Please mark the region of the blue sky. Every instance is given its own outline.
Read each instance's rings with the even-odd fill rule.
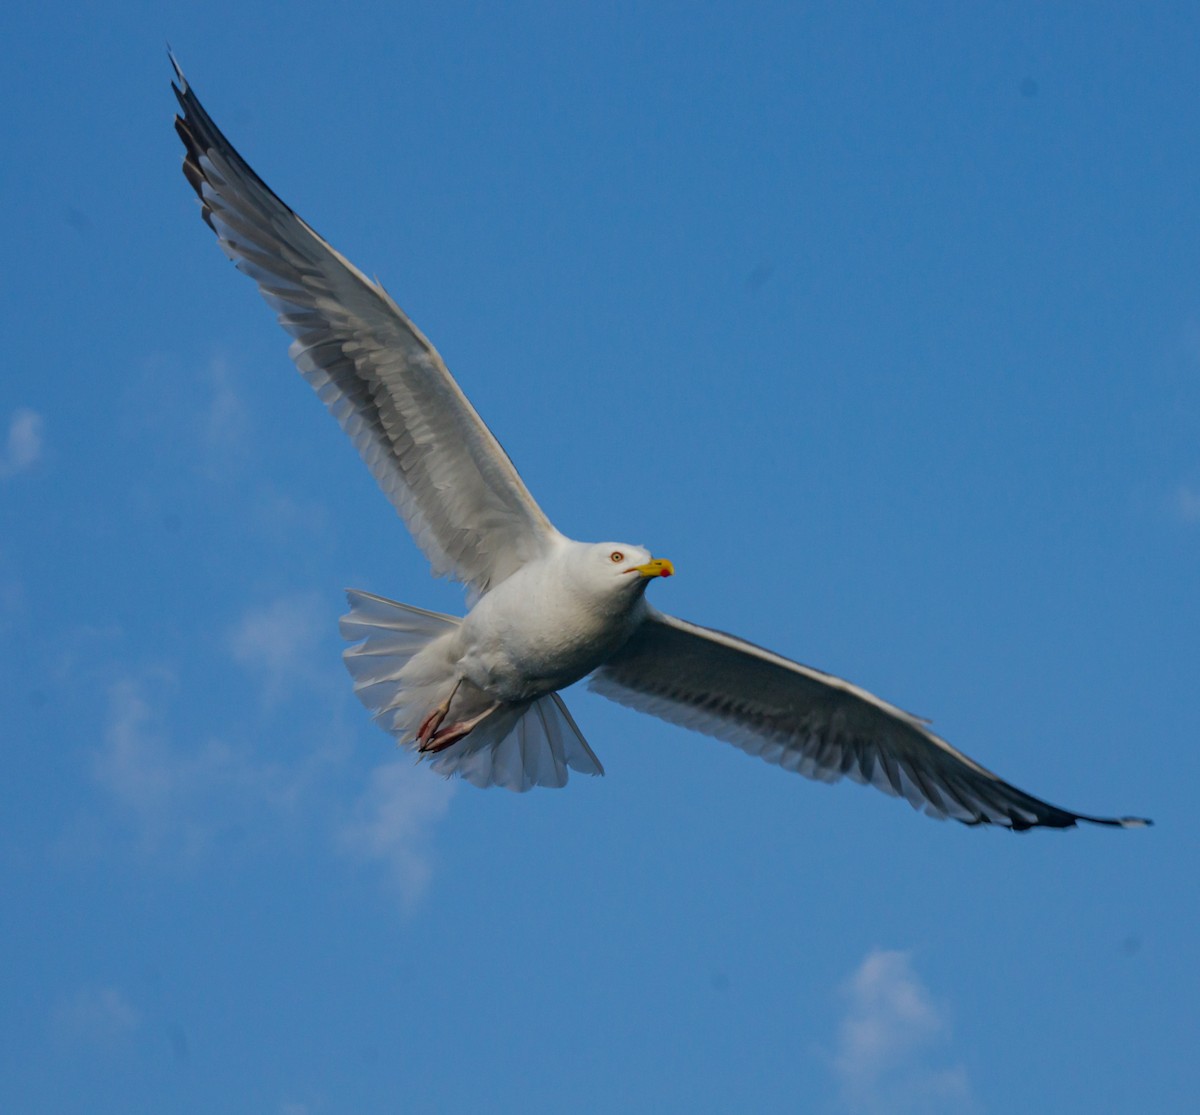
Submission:
[[[0,859],[0,1109],[25,1112],[796,1111],[851,1115],[1010,1110],[1193,1110],[1198,1084],[1197,633],[1200,629],[1200,86],[1194,77],[1200,18],[1193,5],[229,5],[54,5],[3,14],[6,380],[0,403],[0,707],[8,764]],[[436,580],[345,439],[286,359],[286,339],[249,283],[222,258],[179,171],[166,40],[215,118],[265,179],[337,247],[383,282],[433,340],[555,524],[573,537],[630,539],[674,560],[679,576],[651,588],[658,606],[840,674],[934,720],[941,734],[1022,787],[1072,809],[1153,816],[1152,831],[1008,834],[937,823],[859,786],[819,786],[580,691],[567,698],[608,776],[521,796],[445,783],[397,753],[352,697],[335,624],[349,585],[442,611],[460,610],[459,590]]]

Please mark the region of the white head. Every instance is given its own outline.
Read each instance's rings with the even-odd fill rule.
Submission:
[[[588,543],[575,543],[571,571],[572,581],[578,588],[594,598],[610,601],[618,607],[629,606],[640,597],[652,579],[671,576],[675,572],[672,563],[665,559],[655,559],[644,547],[618,542]]]

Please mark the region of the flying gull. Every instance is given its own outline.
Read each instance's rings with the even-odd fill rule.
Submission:
[[[172,57],[181,112],[174,124],[187,150],[182,167],[225,254],[254,281],[293,339],[289,355],[349,436],[432,565],[434,573],[464,582],[471,606],[464,618],[438,614],[352,589],[340,630],[352,644],[344,654],[358,696],[382,727],[444,774],[518,791],[566,785],[569,770],[596,775],[604,771],[557,692],[588,675],[594,690],[625,705],[731,743],[748,753],[821,782],[848,777],[900,797],[931,816],[1015,829],[1072,827],[1081,821],[1128,828],[1149,823],[1141,818],[1088,816],[1053,806],[1007,783],[932,733],[926,723],[852,684],[736,638],[659,612],[644,599],[650,581],[673,574],[672,563],[630,543],[572,541],[557,531],[532,497],[507,455],[455,382],[436,350],[387,293],[316,233],[266,186],[213,123]]]

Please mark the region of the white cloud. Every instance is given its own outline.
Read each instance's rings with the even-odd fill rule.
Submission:
[[[72,996],[59,1002],[52,1012],[52,1028],[60,1038],[73,1043],[82,1040],[95,1044],[111,1046],[136,1031],[140,1021],[140,1015],[120,991],[113,987],[90,986],[82,988]]]
[[[144,683],[127,678],[110,687],[109,712],[103,744],[94,757],[94,774],[132,824],[143,852],[174,851],[190,856],[200,853],[220,831],[241,826],[242,818],[260,814],[264,804],[279,814],[294,804],[307,773],[302,763],[290,768],[257,762],[254,757],[216,738],[185,748],[174,745],[160,714],[147,698]],[[161,689],[173,684],[169,676],[163,672],[148,679]]]
[[[200,433],[204,457],[204,472],[212,479],[228,477],[242,465],[250,444],[251,425],[246,407],[236,388],[228,366],[224,359],[217,357],[211,361],[207,371],[207,378],[210,389],[208,406]]]
[[[381,865],[405,906],[410,907],[422,896],[431,875],[431,865],[427,850],[429,830],[446,812],[455,790],[454,785],[427,769],[420,769],[409,757],[383,763],[374,770],[369,787],[361,796],[340,835],[342,847],[356,858]]]
[[[298,686],[315,683],[324,673],[316,667],[317,649],[327,627],[325,615],[316,594],[306,593],[282,598],[248,611],[231,632],[229,645],[235,661],[262,680],[264,701],[269,705],[277,702]]]
[[[0,634],[5,634],[19,616],[27,610],[28,603],[25,583],[19,575],[15,562],[0,543]]]
[[[97,756],[95,769],[98,779],[122,801],[139,813],[154,814],[164,811],[177,790],[178,772],[167,755],[165,742],[151,726],[151,710],[138,685],[128,680],[114,685],[109,694],[110,712],[104,747]]]
[[[1185,523],[1200,523],[1200,492],[1187,485],[1180,485],[1177,489],[1172,500],[1172,508],[1176,516]]]
[[[4,452],[0,459],[0,479],[10,477],[33,467],[43,455],[43,432],[44,422],[41,415],[29,408],[18,408],[10,420]]]
[[[871,950],[841,992],[846,1008],[838,1029],[838,1042],[833,1067],[838,1078],[844,1109],[857,1115],[900,1115],[904,1113],[963,1113],[977,1110],[963,1065],[938,1066],[930,1054],[949,1040],[950,1030],[947,1011],[936,1003],[913,970],[910,955],[904,951]]]
[[[316,746],[282,746],[282,761],[268,762],[250,741],[235,745],[185,729],[172,732],[162,713],[176,681],[166,670],[123,679],[111,686],[103,741],[93,754],[93,773],[141,855],[169,859],[202,857],[217,841],[236,833],[240,839],[260,833],[278,834],[282,823],[316,831],[341,854],[377,868],[407,911],[423,896],[432,872],[430,845],[433,827],[446,812],[456,788],[444,779],[404,758],[375,767],[364,790],[344,731],[334,723],[315,729]],[[65,836],[61,849],[70,854],[93,854],[103,841],[97,839],[95,819],[83,818],[82,837]],[[279,745],[279,731],[270,732],[272,746]]]
[[[327,536],[332,527],[328,510],[325,505],[317,501],[299,496],[295,492],[283,492],[267,481],[262,481],[249,497],[253,500],[253,515],[255,526],[268,536],[279,539],[282,544],[295,546],[297,537],[311,539]]]

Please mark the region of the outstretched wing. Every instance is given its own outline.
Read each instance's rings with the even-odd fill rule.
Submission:
[[[318,235],[266,186],[213,123],[172,58],[179,84],[173,86],[183,113],[174,122],[186,149],[183,171],[201,200],[203,216],[236,266],[254,279],[293,340],[289,355],[345,430],[430,561],[435,573],[463,581],[476,593],[484,592],[551,546],[558,533],[534,501],[505,452],[454,381],[437,352],[378,283],[373,282]]]
[[[920,720],[849,683],[801,665],[735,637],[652,611],[623,649],[594,674],[590,687],[615,701],[731,743],[749,753],[819,781],[835,781],[845,776],[907,799],[913,807],[937,818],[952,818],[970,824],[993,824],[1020,830],[1041,826],[1066,829],[1081,821],[1129,828],[1150,823],[1140,818],[1101,818],[1065,811],[1017,789],[934,735]]]

